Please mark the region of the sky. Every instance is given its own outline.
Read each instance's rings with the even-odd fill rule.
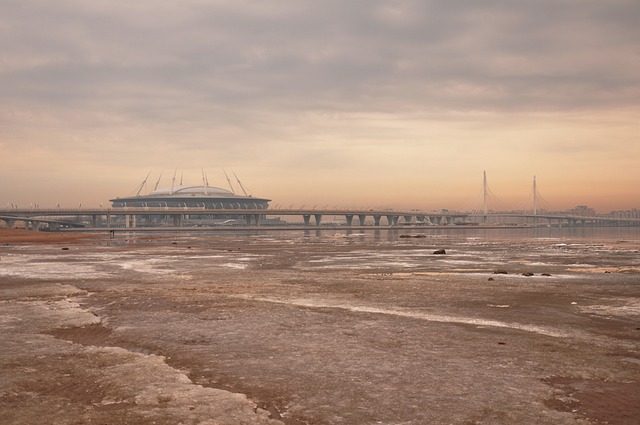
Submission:
[[[0,0],[0,206],[107,205],[110,198],[134,195],[147,174],[151,173],[143,194],[151,190],[162,172],[161,186],[170,186],[174,172],[186,184],[202,184],[203,169],[211,185],[228,188],[224,173],[235,173],[252,195],[272,199],[271,206],[471,210],[482,203],[484,170],[491,190],[491,209],[531,209],[533,180],[536,175],[539,208],[561,210],[587,204],[599,212],[640,208],[640,2],[636,0],[418,0],[414,1],[332,0],[229,0]]]

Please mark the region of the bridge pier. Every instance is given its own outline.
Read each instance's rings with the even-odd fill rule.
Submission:
[[[250,227],[253,222],[255,225],[255,226],[259,226],[260,219],[260,215],[258,214],[249,214],[245,216],[246,221],[246,225]]]
[[[399,216],[395,215],[388,215],[386,216],[388,223],[389,226],[394,226],[398,224]]]
[[[364,226],[365,225],[366,215],[364,214],[359,214],[358,217],[360,226]]]
[[[351,227],[353,222],[353,214],[346,214],[345,217],[347,225],[347,226]]]
[[[374,225],[376,226],[380,226],[381,222],[381,216],[379,215],[375,215],[373,216],[374,220]]]
[[[147,215],[140,217],[145,220],[144,221],[145,226],[153,226],[153,217],[150,215]]]
[[[310,221],[311,215],[309,214],[305,214],[303,215],[304,225],[306,226],[310,226]],[[315,220],[315,224],[318,226],[320,226],[322,218],[322,214],[313,214]]]

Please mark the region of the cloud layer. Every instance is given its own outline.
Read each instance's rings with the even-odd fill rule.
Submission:
[[[94,198],[105,199],[141,179],[149,169],[183,168],[197,176],[201,166],[216,169],[236,167],[269,196],[308,203],[308,188],[330,203],[356,198],[359,202],[426,206],[431,203],[411,195],[442,177],[443,194],[435,190],[433,197],[445,203],[452,188],[476,187],[482,169],[494,170],[508,195],[526,190],[511,188],[512,175],[526,183],[535,173],[548,176],[550,192],[568,182],[567,192],[593,197],[588,180],[594,172],[602,180],[630,189],[623,197],[639,199],[637,171],[640,154],[637,119],[640,100],[640,9],[635,1],[362,1],[137,1],[2,1],[0,23],[0,129],[0,154],[16,158],[1,174],[2,178],[22,182],[16,189],[0,189],[0,198],[16,199],[26,192],[40,197],[35,182],[44,178],[74,181],[94,169]],[[602,198],[581,202],[623,207],[630,203]],[[383,197],[374,189],[381,186],[388,191],[399,187],[398,196]]]

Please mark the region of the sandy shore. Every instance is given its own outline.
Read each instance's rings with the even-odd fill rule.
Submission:
[[[625,242],[611,247],[599,244],[593,252],[579,244],[561,244],[551,253],[547,245],[489,242],[479,252],[466,241],[447,241],[447,255],[431,255],[443,240],[401,239],[392,234],[383,240],[342,237],[297,238],[216,236],[208,238],[181,237],[91,244],[70,242],[68,252],[47,244],[4,246],[0,254],[0,331],[4,337],[0,358],[0,423],[233,424],[591,424],[632,425],[640,421],[640,306],[637,271],[622,266],[638,262],[638,253]],[[523,271],[534,271],[533,277],[522,277]],[[497,266],[509,273],[494,275]]]

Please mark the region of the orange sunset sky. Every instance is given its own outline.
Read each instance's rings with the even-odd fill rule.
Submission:
[[[200,1],[5,1],[0,5],[0,206],[108,205],[109,198],[132,195],[150,171],[147,192],[163,172],[160,186],[170,186],[175,169],[185,184],[201,184],[203,168],[211,185],[228,188],[223,169],[236,174],[253,195],[273,199],[272,206],[399,208],[468,210],[481,203],[483,173],[486,169],[494,209],[531,209],[533,175],[537,178],[541,207],[555,211],[588,204],[599,212],[640,207],[640,8],[636,1],[563,0],[481,1]]]

